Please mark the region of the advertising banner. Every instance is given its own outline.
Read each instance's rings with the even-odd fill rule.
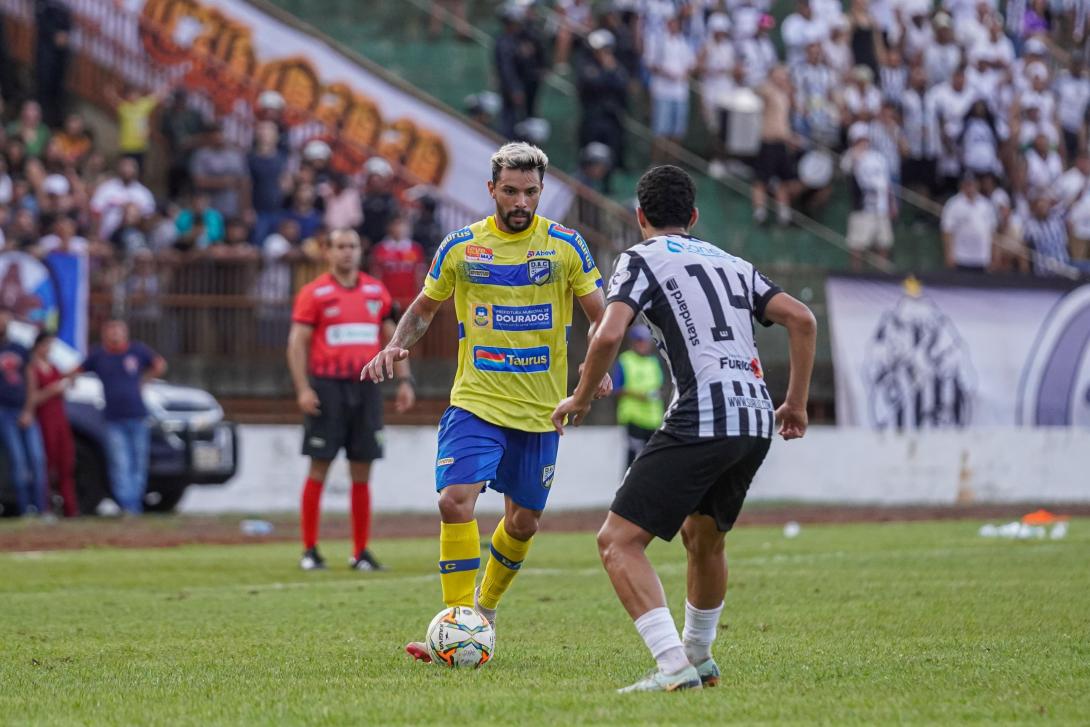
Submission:
[[[1090,426],[1090,286],[1057,287],[1028,280],[1022,286],[980,277],[979,283],[951,277],[933,280],[832,276],[826,287],[836,390],[837,424],[886,430],[907,430],[1001,426]]]

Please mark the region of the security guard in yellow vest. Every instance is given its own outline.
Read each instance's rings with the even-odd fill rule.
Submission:
[[[664,406],[661,393],[664,380],[660,359],[649,331],[645,326],[635,325],[629,331],[630,349],[621,354],[613,374],[615,392],[619,397],[617,412],[618,422],[626,427],[628,438],[628,448],[627,464],[631,464],[664,419]]]

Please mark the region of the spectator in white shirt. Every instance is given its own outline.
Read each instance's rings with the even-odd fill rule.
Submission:
[[[997,221],[992,203],[980,194],[975,176],[965,175],[962,179],[959,193],[950,199],[943,208],[941,219],[941,228],[944,245],[946,266],[951,269],[978,272],[984,272],[992,265]]]
[[[151,214],[155,211],[155,203],[153,195],[138,179],[138,165],[131,157],[122,157],[117,164],[117,176],[102,183],[94,193],[90,201],[90,208],[98,228],[97,232],[99,240],[108,240],[122,223],[126,208],[130,205],[135,205],[145,217]]]
[[[891,192],[892,186],[889,167],[884,156],[870,147],[868,124],[857,122],[848,129],[848,140],[851,146],[842,159],[840,168],[848,178],[852,207],[848,217],[846,239],[852,255],[851,264],[853,270],[861,271],[864,252],[873,251],[888,260],[893,245]]]
[[[1086,76],[1082,59],[1079,53],[1073,53],[1068,68],[1058,74],[1053,88],[1057,99],[1058,117],[1068,158],[1074,158],[1080,148],[1080,139],[1085,150],[1085,133],[1088,104],[1090,104],[1090,80]]]
[[[951,18],[944,13],[940,13],[934,18],[935,40],[924,56],[924,60],[929,81],[933,86],[949,81],[963,61],[962,51],[955,41],[951,25]]]
[[[698,55],[698,65],[701,82],[701,99],[706,125],[710,133],[718,138],[721,100],[735,88],[744,70],[738,62],[734,48],[729,38],[730,24],[729,18],[724,14],[716,13],[709,18],[708,23],[709,34]]]
[[[977,176],[988,174],[999,175],[1003,172],[1000,162],[999,152],[1001,140],[1001,131],[994,116],[983,98],[978,98],[973,103],[964,121],[959,143],[962,153],[962,169]]]
[[[827,64],[840,76],[846,75],[851,69],[853,62],[853,54],[851,46],[851,24],[845,16],[841,16],[839,20],[830,25],[829,36],[823,43],[823,53]]]
[[[1038,133],[1034,140],[1032,147],[1026,150],[1025,155],[1026,175],[1026,196],[1033,197],[1049,194],[1063,172],[1063,165],[1059,155],[1052,146],[1046,134]]]
[[[957,179],[961,176],[961,151],[958,143],[962,130],[965,117],[975,97],[967,85],[964,67],[958,67],[949,81],[932,87],[929,91],[925,102],[928,109],[928,120],[932,145],[937,151],[937,163],[938,188],[941,194],[948,194],[956,188]]]
[[[815,16],[810,0],[798,0],[795,13],[788,15],[782,23],[780,32],[785,48],[785,56],[787,64],[791,66],[802,61],[806,54],[806,47],[813,42],[822,43],[828,38],[829,30],[824,20]]]
[[[769,37],[769,33],[775,22],[771,15],[761,14],[755,16],[755,34],[749,34],[746,23],[739,21],[737,13],[735,17],[735,47],[741,64],[744,70],[744,82],[747,87],[755,89],[761,86],[766,80],[771,70],[779,64],[779,57],[775,46]]]
[[[876,88],[873,82],[873,72],[868,66],[858,65],[853,68],[842,93],[841,98],[843,107],[841,117],[845,132],[853,124],[857,122],[868,123],[877,116],[881,108],[882,98],[880,91]]]
[[[930,3],[926,0],[914,0],[904,11],[908,17],[908,21],[902,24],[899,29],[899,38],[893,39],[901,43],[906,61],[913,64],[922,61],[935,41],[935,34],[930,17]]]
[[[902,184],[922,195],[934,191],[936,183],[935,166],[937,147],[933,146],[929,130],[929,110],[926,105],[927,91],[927,81],[926,72],[921,65],[915,65],[909,74],[908,87],[901,98],[901,124],[907,146],[907,152],[902,161]]]
[[[659,163],[663,160],[662,140],[680,143],[687,131],[689,116],[689,80],[696,66],[696,57],[686,38],[681,34],[679,20],[671,17],[667,22],[667,32],[656,41],[647,54],[646,63],[651,75],[650,90],[652,110],[652,131],[655,138],[652,150],[652,162]]]
[[[1072,259],[1083,261],[1090,259],[1090,189],[1086,189],[1070,208],[1068,212],[1067,222],[1069,230],[1069,247]]]
[[[956,41],[964,48],[973,48],[979,43],[988,39],[989,35],[988,29],[993,23],[993,11],[987,0],[976,3],[973,14],[966,13],[959,16],[955,15],[954,24]]]
[[[74,255],[86,255],[89,250],[89,244],[87,240],[78,234],[78,225],[74,217],[63,215],[54,220],[51,234],[47,235],[40,240],[38,246],[41,253],[46,254],[53,252],[66,253]]]
[[[1074,165],[1062,173],[1056,181],[1053,195],[1060,203],[1066,207],[1074,204],[1076,200],[1080,198],[1090,181],[1090,157],[1085,149],[1075,157]]]
[[[1002,23],[998,17],[992,14],[987,30],[987,34],[976,43],[974,49],[983,51],[991,60],[994,64],[998,64],[1004,67],[1009,67],[1015,60],[1016,56],[1013,43],[1004,35]]]

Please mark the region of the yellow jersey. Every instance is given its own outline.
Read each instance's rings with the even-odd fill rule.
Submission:
[[[529,432],[552,431],[550,416],[555,406],[565,395],[567,383],[567,346],[572,320],[573,296],[585,296],[603,285],[587,243],[578,233],[537,215],[527,230],[511,235],[500,230],[491,216],[447,236],[439,246],[422,290],[430,298],[441,302],[454,294],[459,333],[458,364],[450,403],[496,425]]]

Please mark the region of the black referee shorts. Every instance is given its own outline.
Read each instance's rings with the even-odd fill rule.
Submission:
[[[750,484],[768,452],[771,439],[747,436],[711,438],[682,438],[660,429],[653,436],[627,472],[610,508],[613,512],[665,541],[672,540],[688,516],[697,513],[713,517],[720,532],[726,532],[732,528],[740,512]]]
[[[333,460],[343,447],[350,462],[370,462],[382,457],[382,449],[379,432],[382,428],[382,398],[377,383],[368,380],[314,378],[309,381],[320,399],[320,411],[318,416],[305,416],[302,454],[320,460]]]

